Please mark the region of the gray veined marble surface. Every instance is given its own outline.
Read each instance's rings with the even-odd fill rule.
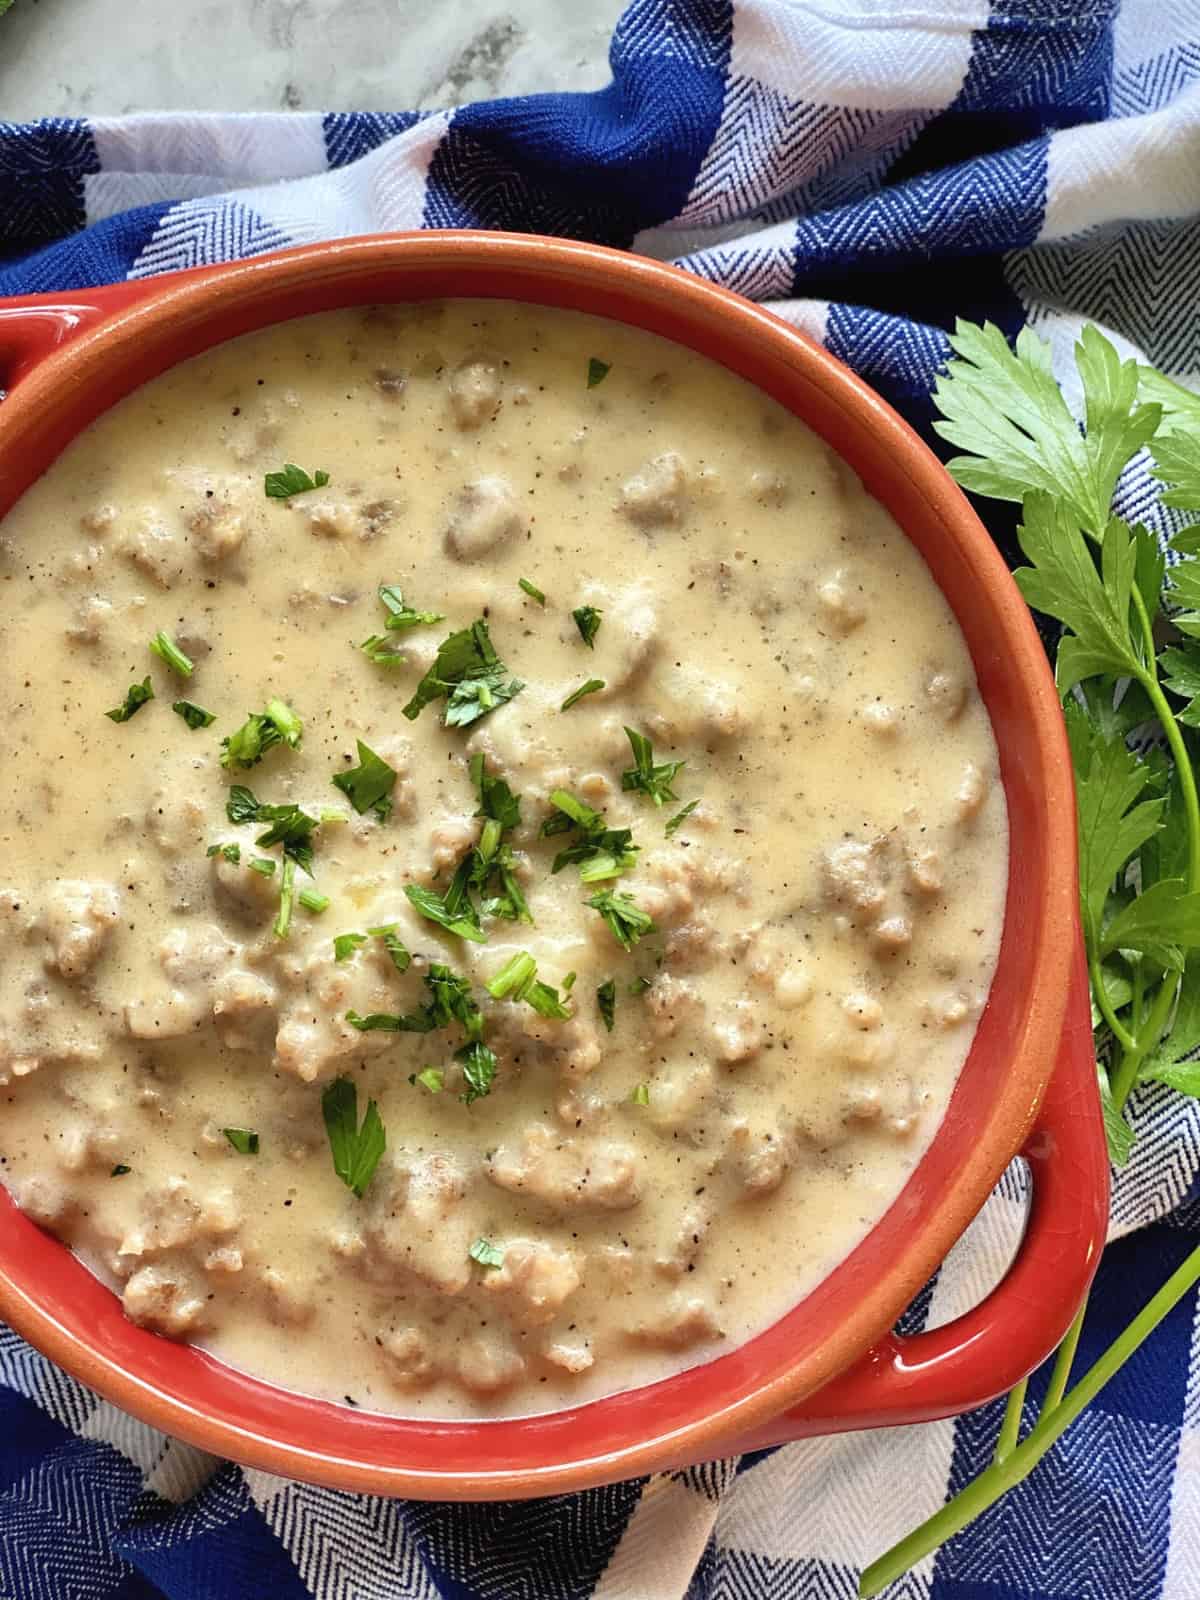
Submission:
[[[0,20],[0,120],[26,120],[48,115],[115,114],[146,110],[394,110],[443,107],[477,99],[545,91],[594,89],[608,82],[607,53],[611,31],[625,0],[18,0]]]

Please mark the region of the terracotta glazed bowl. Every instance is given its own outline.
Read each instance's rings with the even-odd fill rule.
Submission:
[[[503,1498],[566,1491],[811,1433],[948,1416],[1002,1392],[1043,1358],[1063,1335],[1099,1261],[1107,1213],[1107,1164],[1092,1061],[1087,991],[1079,955],[1073,794],[1065,735],[1051,674],[1028,612],[985,530],[933,454],[880,398],[822,349],[763,309],[666,265],[588,245],[501,234],[434,232],[345,241],[107,289],[0,302],[0,516],[92,418],[144,381],[223,340],[288,318],[359,303],[465,296],[501,297],[582,310],[653,331],[724,364],[792,410],[844,457],[918,547],[958,617],[996,733],[1010,819],[1011,863],[1002,946],[989,1000],[941,1129],[901,1194],[867,1239],[801,1304],[743,1347],[665,1381],[551,1415],[470,1423],[398,1420],[306,1398],[253,1379],[127,1322],[115,1297],[0,1193],[0,1315],[40,1350],[126,1411],[208,1450],[275,1473],[349,1489],[437,1499]],[[938,1330],[903,1339],[889,1330],[975,1214],[1012,1157],[1023,1150],[1033,1170],[1033,1201],[1022,1248],[1002,1284],[976,1310]]]

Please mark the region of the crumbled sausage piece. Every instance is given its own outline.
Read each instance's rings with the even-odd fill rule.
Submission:
[[[118,1254],[127,1257],[149,1256],[211,1238],[223,1238],[237,1230],[241,1222],[240,1209],[230,1189],[214,1189],[197,1196],[183,1177],[175,1176],[144,1193],[142,1220],[123,1237],[118,1246]]]
[[[752,725],[752,714],[745,695],[740,695],[732,682],[685,663],[661,672],[655,707],[644,716],[645,728],[656,742],[674,748],[698,742],[705,743],[744,735]],[[656,750],[656,760],[665,758]]]
[[[972,762],[968,762],[964,767],[960,783],[955,795],[955,814],[958,822],[968,822],[977,815],[982,806],[987,794],[987,787],[985,779],[979,768]]]
[[[672,1038],[681,1024],[698,1013],[704,1005],[693,984],[668,975],[664,975],[657,978],[642,998],[642,1005],[650,1020],[650,1030],[657,1039]]]
[[[674,970],[691,970],[711,964],[722,944],[712,924],[702,919],[696,918],[671,931],[664,942],[663,953],[664,964]]]
[[[275,985],[257,974],[237,968],[224,972],[214,986],[212,1013],[222,1045],[229,1049],[251,1051],[269,1047],[278,998]]]
[[[173,1263],[156,1263],[140,1267],[126,1282],[122,1296],[123,1307],[130,1320],[167,1337],[177,1339],[198,1332],[203,1323],[206,1306],[204,1290],[186,1269]]]
[[[347,501],[328,498],[315,498],[310,495],[291,503],[307,521],[310,532],[316,537],[334,540],[346,540],[358,533],[358,513],[355,507]]]
[[[203,1258],[203,1268],[208,1273],[231,1277],[243,1271],[245,1264],[243,1252],[238,1248],[223,1244],[211,1250]]]
[[[597,694],[598,700],[622,697],[643,679],[659,651],[660,639],[659,614],[652,594],[644,585],[633,583],[619,587],[590,583],[582,590],[581,603],[595,607],[603,613],[597,645],[604,648],[604,689]],[[621,753],[628,758],[629,748],[622,729],[618,726],[623,746]],[[573,641],[577,642],[575,624],[571,621],[569,628]]]
[[[127,1003],[124,1010],[125,1028],[131,1038],[146,1040],[177,1038],[203,1027],[210,1016],[204,996],[174,989],[156,998],[139,997]]]
[[[518,1151],[503,1146],[494,1152],[484,1169],[491,1182],[514,1192],[531,1195],[558,1209],[624,1210],[636,1205],[642,1196],[636,1156],[630,1148],[611,1141],[587,1141],[558,1134],[546,1124],[536,1123],[527,1128]]]
[[[243,515],[227,496],[214,496],[201,501],[186,517],[186,524],[190,537],[190,543],[204,561],[212,564],[222,561],[239,551],[247,532]]]
[[[205,803],[194,790],[191,781],[185,784],[172,782],[161,786],[154,791],[145,814],[146,829],[154,843],[164,855],[203,855],[209,818]],[[193,774],[198,778],[210,763],[200,757],[188,763],[189,778]]]
[[[54,1233],[66,1227],[79,1215],[80,1201],[75,1192],[60,1181],[43,1174],[34,1174],[13,1184],[14,1197],[23,1212],[40,1226]]]
[[[659,1252],[655,1259],[655,1269],[660,1275],[672,1278],[681,1278],[695,1265],[713,1218],[712,1206],[703,1198],[694,1200],[684,1208],[668,1248]]]
[[[723,1335],[716,1314],[704,1297],[676,1291],[670,1295],[660,1311],[630,1328],[627,1337],[638,1343],[679,1351],[701,1341],[720,1339]]]
[[[754,1132],[746,1123],[739,1123],[733,1130],[731,1141],[734,1174],[743,1188],[751,1195],[760,1195],[772,1192],[778,1188],[796,1160],[797,1150],[792,1136],[770,1131],[763,1133]]]
[[[906,872],[909,885],[914,892],[924,896],[937,894],[942,888],[941,862],[938,852],[932,847],[920,846],[910,850],[906,863]]]
[[[521,531],[522,519],[513,488],[507,479],[496,476],[485,476],[465,485],[460,492],[443,537],[445,551],[456,560],[469,561],[488,555],[513,539]]]
[[[118,544],[119,552],[163,589],[169,589],[175,580],[182,576],[184,567],[180,546],[176,536],[167,529],[147,517],[140,525],[123,535]]]
[[[645,467],[626,481],[621,492],[619,507],[633,522],[643,527],[659,527],[678,524],[682,519],[687,503],[687,473],[681,457],[672,450],[653,458]]]
[[[872,931],[872,940],[876,950],[883,954],[893,954],[911,944],[912,934],[912,926],[909,918],[902,915],[895,915],[880,919],[875,925]]]
[[[956,675],[943,671],[937,671],[930,675],[925,684],[925,692],[934,709],[948,722],[954,721],[961,715],[966,703],[968,691],[966,683]]]
[[[454,1365],[459,1382],[473,1393],[489,1396],[512,1387],[524,1374],[527,1363],[508,1339],[493,1330],[489,1329],[478,1332],[460,1343],[456,1348]]]
[[[864,704],[860,709],[859,715],[867,731],[883,739],[894,739],[900,731],[900,720],[894,707],[877,699]]]
[[[379,1346],[385,1359],[385,1369],[392,1382],[402,1389],[410,1390],[427,1386],[436,1376],[437,1370],[428,1335],[410,1324],[390,1330],[380,1338]]]
[[[551,1321],[581,1282],[577,1261],[572,1253],[538,1240],[517,1240],[505,1242],[503,1263],[500,1268],[489,1270],[482,1281],[486,1291],[511,1297],[521,1321],[530,1325],[538,1325]]]
[[[839,635],[849,634],[865,620],[866,610],[859,591],[845,569],[839,569],[817,586],[816,597],[823,621]]]
[[[407,385],[407,375],[391,367],[380,367],[375,370],[372,381],[376,390],[388,400],[398,400],[403,394]]]
[[[545,1347],[543,1353],[547,1361],[573,1375],[578,1375],[590,1369],[594,1364],[594,1356],[586,1339],[576,1336],[554,1338]]]
[[[709,1030],[714,1042],[717,1059],[725,1065],[735,1066],[753,1058],[761,1051],[764,1041],[763,1023],[757,1007],[750,1000],[740,999],[727,1004],[718,1019],[710,1024]]]
[[[45,919],[51,950],[48,963],[66,978],[80,978],[91,971],[120,915],[122,897],[112,884],[79,880],[61,880],[49,894]]]
[[[878,839],[867,843],[844,841],[827,849],[823,854],[822,867],[825,890],[828,898],[862,912],[878,912],[884,905],[887,893],[886,860],[886,844]]]
[[[266,1295],[268,1313],[272,1321],[288,1327],[302,1326],[310,1322],[315,1314],[316,1307],[309,1291],[292,1276],[271,1266],[262,1272],[262,1282]]]
[[[865,1031],[872,1031],[882,1026],[883,1016],[883,1008],[879,1001],[873,996],[861,991],[853,991],[842,997],[841,1006],[853,1027]]]
[[[464,430],[477,428],[494,418],[501,404],[501,377],[498,363],[490,359],[477,359],[461,364],[451,376],[449,382],[449,397],[451,409],[458,426]]]
[[[775,997],[778,1004],[785,1010],[797,1009],[807,1004],[813,993],[813,982],[808,973],[798,964],[793,963],[780,972],[775,981]]]
[[[383,1266],[401,1268],[440,1293],[456,1296],[469,1285],[471,1270],[469,1248],[473,1236],[472,1219],[463,1203],[467,1190],[467,1174],[453,1157],[436,1151],[418,1159],[401,1152],[379,1166],[367,1198],[368,1211],[363,1230],[367,1243]]]
[[[432,863],[435,872],[452,872],[468,849],[478,840],[481,826],[480,820],[469,815],[443,817],[430,831],[430,840]]]
[[[92,595],[81,601],[75,613],[75,619],[66,629],[67,637],[78,643],[95,644],[99,643],[113,616],[113,605],[102,596]]]
[[[694,1129],[698,1112],[711,1095],[714,1085],[714,1071],[710,1062],[688,1057],[677,1061],[656,1075],[650,1088],[650,1104],[646,1109],[648,1117],[656,1127],[671,1130]]]

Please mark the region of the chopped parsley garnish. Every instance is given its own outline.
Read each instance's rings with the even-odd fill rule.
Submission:
[[[312,834],[319,825],[318,819],[305,812],[295,803],[278,805],[260,805],[257,810],[257,820],[271,822],[271,827],[253,841],[258,847],[266,849],[278,844],[282,846],[284,856],[298,864],[311,877],[313,859]]]
[[[111,1168],[110,1178],[117,1178],[129,1174],[132,1169],[129,1165],[122,1163],[118,1163]]]
[[[116,723],[125,723],[145,704],[155,698],[149,675],[139,684],[133,684],[127,690],[123,704],[105,713],[108,718]]]
[[[278,864],[273,859],[265,857],[255,857],[250,859],[247,864],[249,868],[264,877],[274,877]]]
[[[497,1068],[497,1059],[493,1051],[479,1040],[474,1040],[455,1052],[455,1058],[462,1066],[466,1086],[462,1098],[467,1105],[490,1094]]]
[[[475,1240],[468,1251],[470,1259],[485,1268],[496,1269],[502,1267],[504,1259],[504,1251],[489,1241],[481,1237]]]
[[[596,882],[618,876],[635,865],[638,846],[633,845],[631,829],[610,829],[604,826],[604,817],[566,790],[559,789],[551,792],[550,799],[557,812],[542,825],[543,837],[575,828],[578,836],[573,843],[556,855],[552,864],[552,875],[571,863],[579,865],[582,882]]]
[[[604,890],[590,897],[586,903],[600,914],[614,936],[626,951],[630,950],[645,935],[657,931],[651,917],[639,908],[630,894]]]
[[[520,824],[520,798],[514,794],[504,779],[487,773],[484,756],[480,753],[471,758],[468,769],[471,781],[479,796],[480,806],[475,815],[496,821],[505,833]]]
[[[611,978],[606,980],[597,987],[596,994],[597,1005],[606,1030],[612,1032],[615,1022],[616,990],[615,981]]]
[[[239,825],[255,822],[259,819],[260,803],[248,787],[238,784],[233,784],[229,791],[226,804],[227,817],[232,824]]]
[[[652,981],[644,977],[640,976],[631,981],[628,988],[628,992],[631,997],[638,998],[649,990],[652,986]]]
[[[436,1024],[428,1020],[424,1013],[401,1015],[390,1013],[372,1013],[364,1016],[352,1009],[345,1013],[345,1021],[360,1032],[431,1032]]]
[[[385,628],[390,631],[398,631],[418,626],[430,625],[445,620],[444,614],[413,609],[404,602],[401,590],[397,585],[381,585],[378,590],[379,598],[388,613]]]
[[[295,879],[296,861],[290,856],[285,855],[283,863],[280,886],[280,905],[273,928],[274,935],[280,939],[286,938],[290,930],[295,891]]]
[[[599,385],[605,378],[611,369],[611,365],[595,357],[591,357],[588,364],[587,377],[587,388],[591,389]]]
[[[559,709],[565,712],[585,697],[606,688],[606,681],[595,678],[588,680],[566,697]]]
[[[394,968],[399,972],[403,973],[409,968],[412,958],[410,953],[404,945],[397,932],[397,924],[389,924],[368,928],[368,934],[381,940]]]
[[[381,822],[386,821],[392,809],[391,793],[397,777],[397,771],[360,740],[356,740],[359,765],[333,777],[332,783],[346,794],[355,810],[361,815],[373,809]]]
[[[636,767],[622,773],[622,789],[626,791],[639,791],[645,793],[658,807],[668,800],[675,801],[679,798],[670,787],[678,772],[685,764],[683,760],[654,764],[652,742],[644,735],[626,726],[624,730],[632,747]]]
[[[335,1171],[340,1178],[360,1199],[366,1191],[386,1147],[386,1134],[374,1100],[369,1101],[360,1128],[357,1113],[357,1087],[352,1079],[344,1077],[336,1080],[325,1089],[322,1098],[322,1109]]]
[[[390,669],[401,668],[407,665],[407,654],[385,635],[374,634],[362,641],[358,647],[372,663]]]
[[[546,594],[528,579],[523,577],[518,580],[518,587],[533,599],[541,606],[546,606]]]
[[[345,1013],[345,1020],[361,1033],[374,1031],[428,1033],[457,1021],[463,1026],[469,1041],[478,1039],[482,1033],[483,1017],[472,995],[470,982],[442,964],[434,963],[423,977],[432,997],[421,1011],[404,1015],[376,1013],[363,1017],[353,1010]]]
[[[263,713],[250,713],[242,726],[232,735],[222,740],[221,764],[226,768],[239,767],[248,769],[256,765],[271,748],[283,742],[292,750],[300,747],[303,729],[302,722],[293,710],[281,699],[271,699]]]
[[[688,803],[666,823],[664,831],[667,837],[672,837],[677,830],[687,819],[700,803],[697,798]]]
[[[644,1106],[648,1106],[650,1102],[649,1086],[643,1082],[636,1085],[630,1097],[632,1102],[637,1105]]]
[[[184,720],[190,730],[195,731],[212,725],[216,719],[216,715],[188,700],[180,700],[172,703],[172,710]]]
[[[519,952],[510,958],[486,986],[493,998],[528,1003],[540,1016],[550,1019],[568,1019],[572,1014],[561,998],[557,989],[536,978],[536,960],[527,952]]]
[[[601,610],[591,606],[582,606],[572,610],[572,615],[584,643],[590,648],[594,648],[594,641],[600,625],[603,614]]]
[[[227,1127],[221,1130],[232,1147],[239,1153],[243,1155],[258,1155],[260,1147],[260,1138],[258,1132],[240,1128]]]
[[[298,895],[299,902],[305,909],[314,914],[320,914],[327,910],[331,902],[330,897],[312,889],[304,888]]]
[[[352,932],[348,932],[334,937],[333,942],[335,962],[345,962],[363,945],[367,942],[367,934]]]
[[[444,1071],[439,1068],[429,1066],[410,1076],[409,1082],[415,1085],[419,1084],[431,1094],[441,1093],[444,1088]]]
[[[468,853],[460,864],[445,894],[441,896],[432,890],[416,885],[406,885],[404,891],[411,904],[425,918],[459,937],[478,943],[487,942],[479,920],[479,913],[468,892],[472,856]]]
[[[269,473],[265,475],[265,493],[267,498],[287,499],[295,495],[323,487],[330,482],[329,472],[318,469],[312,476],[294,463],[285,463],[282,470]]]
[[[406,718],[413,721],[427,705],[444,697],[447,703],[443,715],[443,725],[454,727],[467,726],[515,696],[525,685],[519,680],[509,677],[508,669],[499,658],[491,642],[487,622],[481,617],[467,628],[451,634],[440,645],[433,665],[421,680],[412,698],[402,710]]]
[[[237,842],[222,844],[214,844],[209,846],[206,851],[206,857],[211,858],[219,856],[229,863],[235,865],[241,864],[241,848]]]
[[[177,674],[186,678],[190,677],[194,670],[194,663],[178,646],[165,631],[159,630],[150,641],[149,649],[161,659]]]

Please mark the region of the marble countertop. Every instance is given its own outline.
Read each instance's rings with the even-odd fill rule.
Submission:
[[[431,0],[141,0],[17,0],[0,21],[0,120],[26,120],[48,115],[115,114],[146,110],[395,110],[442,107],[477,99],[553,90],[601,88],[608,80],[607,53],[611,31],[625,0]]]

